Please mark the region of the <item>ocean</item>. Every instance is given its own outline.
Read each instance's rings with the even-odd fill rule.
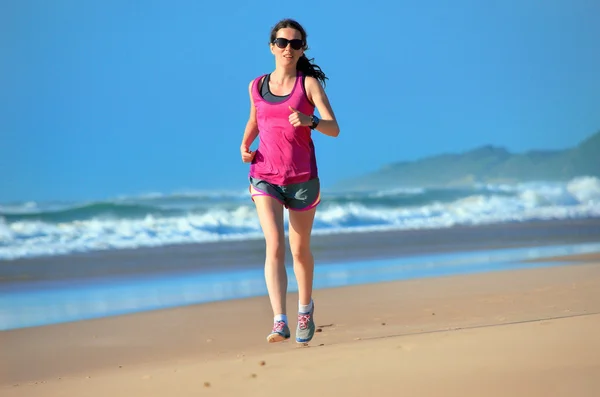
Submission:
[[[82,202],[21,202],[0,204],[0,260],[8,261],[21,258],[44,257],[76,253],[208,242],[261,239],[262,235],[254,207],[246,189],[241,191],[203,192],[190,192],[169,194],[157,193],[131,197],[116,197],[98,201]],[[469,187],[449,188],[398,188],[367,192],[353,191],[323,191],[322,198],[315,220],[314,235],[353,233],[357,232],[440,229],[463,225],[479,225],[547,220],[564,220],[600,217],[600,178],[583,176],[566,182],[540,182],[511,185],[505,184],[475,184]]]

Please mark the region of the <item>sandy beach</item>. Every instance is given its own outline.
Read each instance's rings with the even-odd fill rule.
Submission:
[[[153,2],[93,1],[0,1],[1,34],[0,120],[0,397],[600,397],[600,50],[600,0],[566,2],[385,2],[320,2],[316,7],[217,1]],[[358,70],[376,76],[371,85],[356,80]],[[359,35],[346,33],[356,25]]]
[[[0,332],[2,362],[0,394],[4,396],[199,396],[265,396],[277,393],[293,396],[311,394],[361,396],[373,391],[383,396],[413,395],[430,396],[598,396],[600,390],[600,254],[573,257],[572,265],[411,280],[319,290],[315,291],[316,321],[320,330],[307,348],[290,341],[273,345],[265,343],[271,317],[267,297],[226,301],[84,321]],[[296,295],[289,294],[289,307],[295,307]]]

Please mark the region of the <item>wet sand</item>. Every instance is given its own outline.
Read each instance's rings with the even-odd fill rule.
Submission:
[[[527,260],[523,261],[525,262],[577,262],[600,263],[600,253],[594,252],[590,253],[572,255],[556,256],[543,258],[539,258]]]

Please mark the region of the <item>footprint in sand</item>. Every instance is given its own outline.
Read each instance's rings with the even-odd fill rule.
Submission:
[[[325,324],[323,325],[317,325],[317,328],[323,330],[321,329],[328,328],[330,329],[328,330],[335,330],[336,328],[335,324]]]

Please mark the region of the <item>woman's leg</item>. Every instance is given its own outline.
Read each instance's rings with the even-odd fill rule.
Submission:
[[[289,236],[290,246],[293,258],[294,272],[298,283],[299,301],[299,308],[298,325],[296,339],[298,342],[305,343],[311,340],[314,333],[312,294],[314,271],[314,259],[311,250],[310,243],[313,224],[316,211],[316,207],[305,211],[289,210]]]
[[[270,300],[274,315],[286,315],[286,310],[287,275],[285,267],[285,243],[283,213],[283,205],[272,197],[265,195],[253,197],[262,230],[264,235],[266,246],[265,271],[265,278]]]
[[[302,305],[307,305],[311,302],[313,281],[314,265],[314,259],[311,250],[310,243],[313,224],[316,211],[316,207],[305,211],[299,211],[289,210],[289,237],[290,247],[293,259],[294,270],[298,285],[299,297],[299,303]]]

